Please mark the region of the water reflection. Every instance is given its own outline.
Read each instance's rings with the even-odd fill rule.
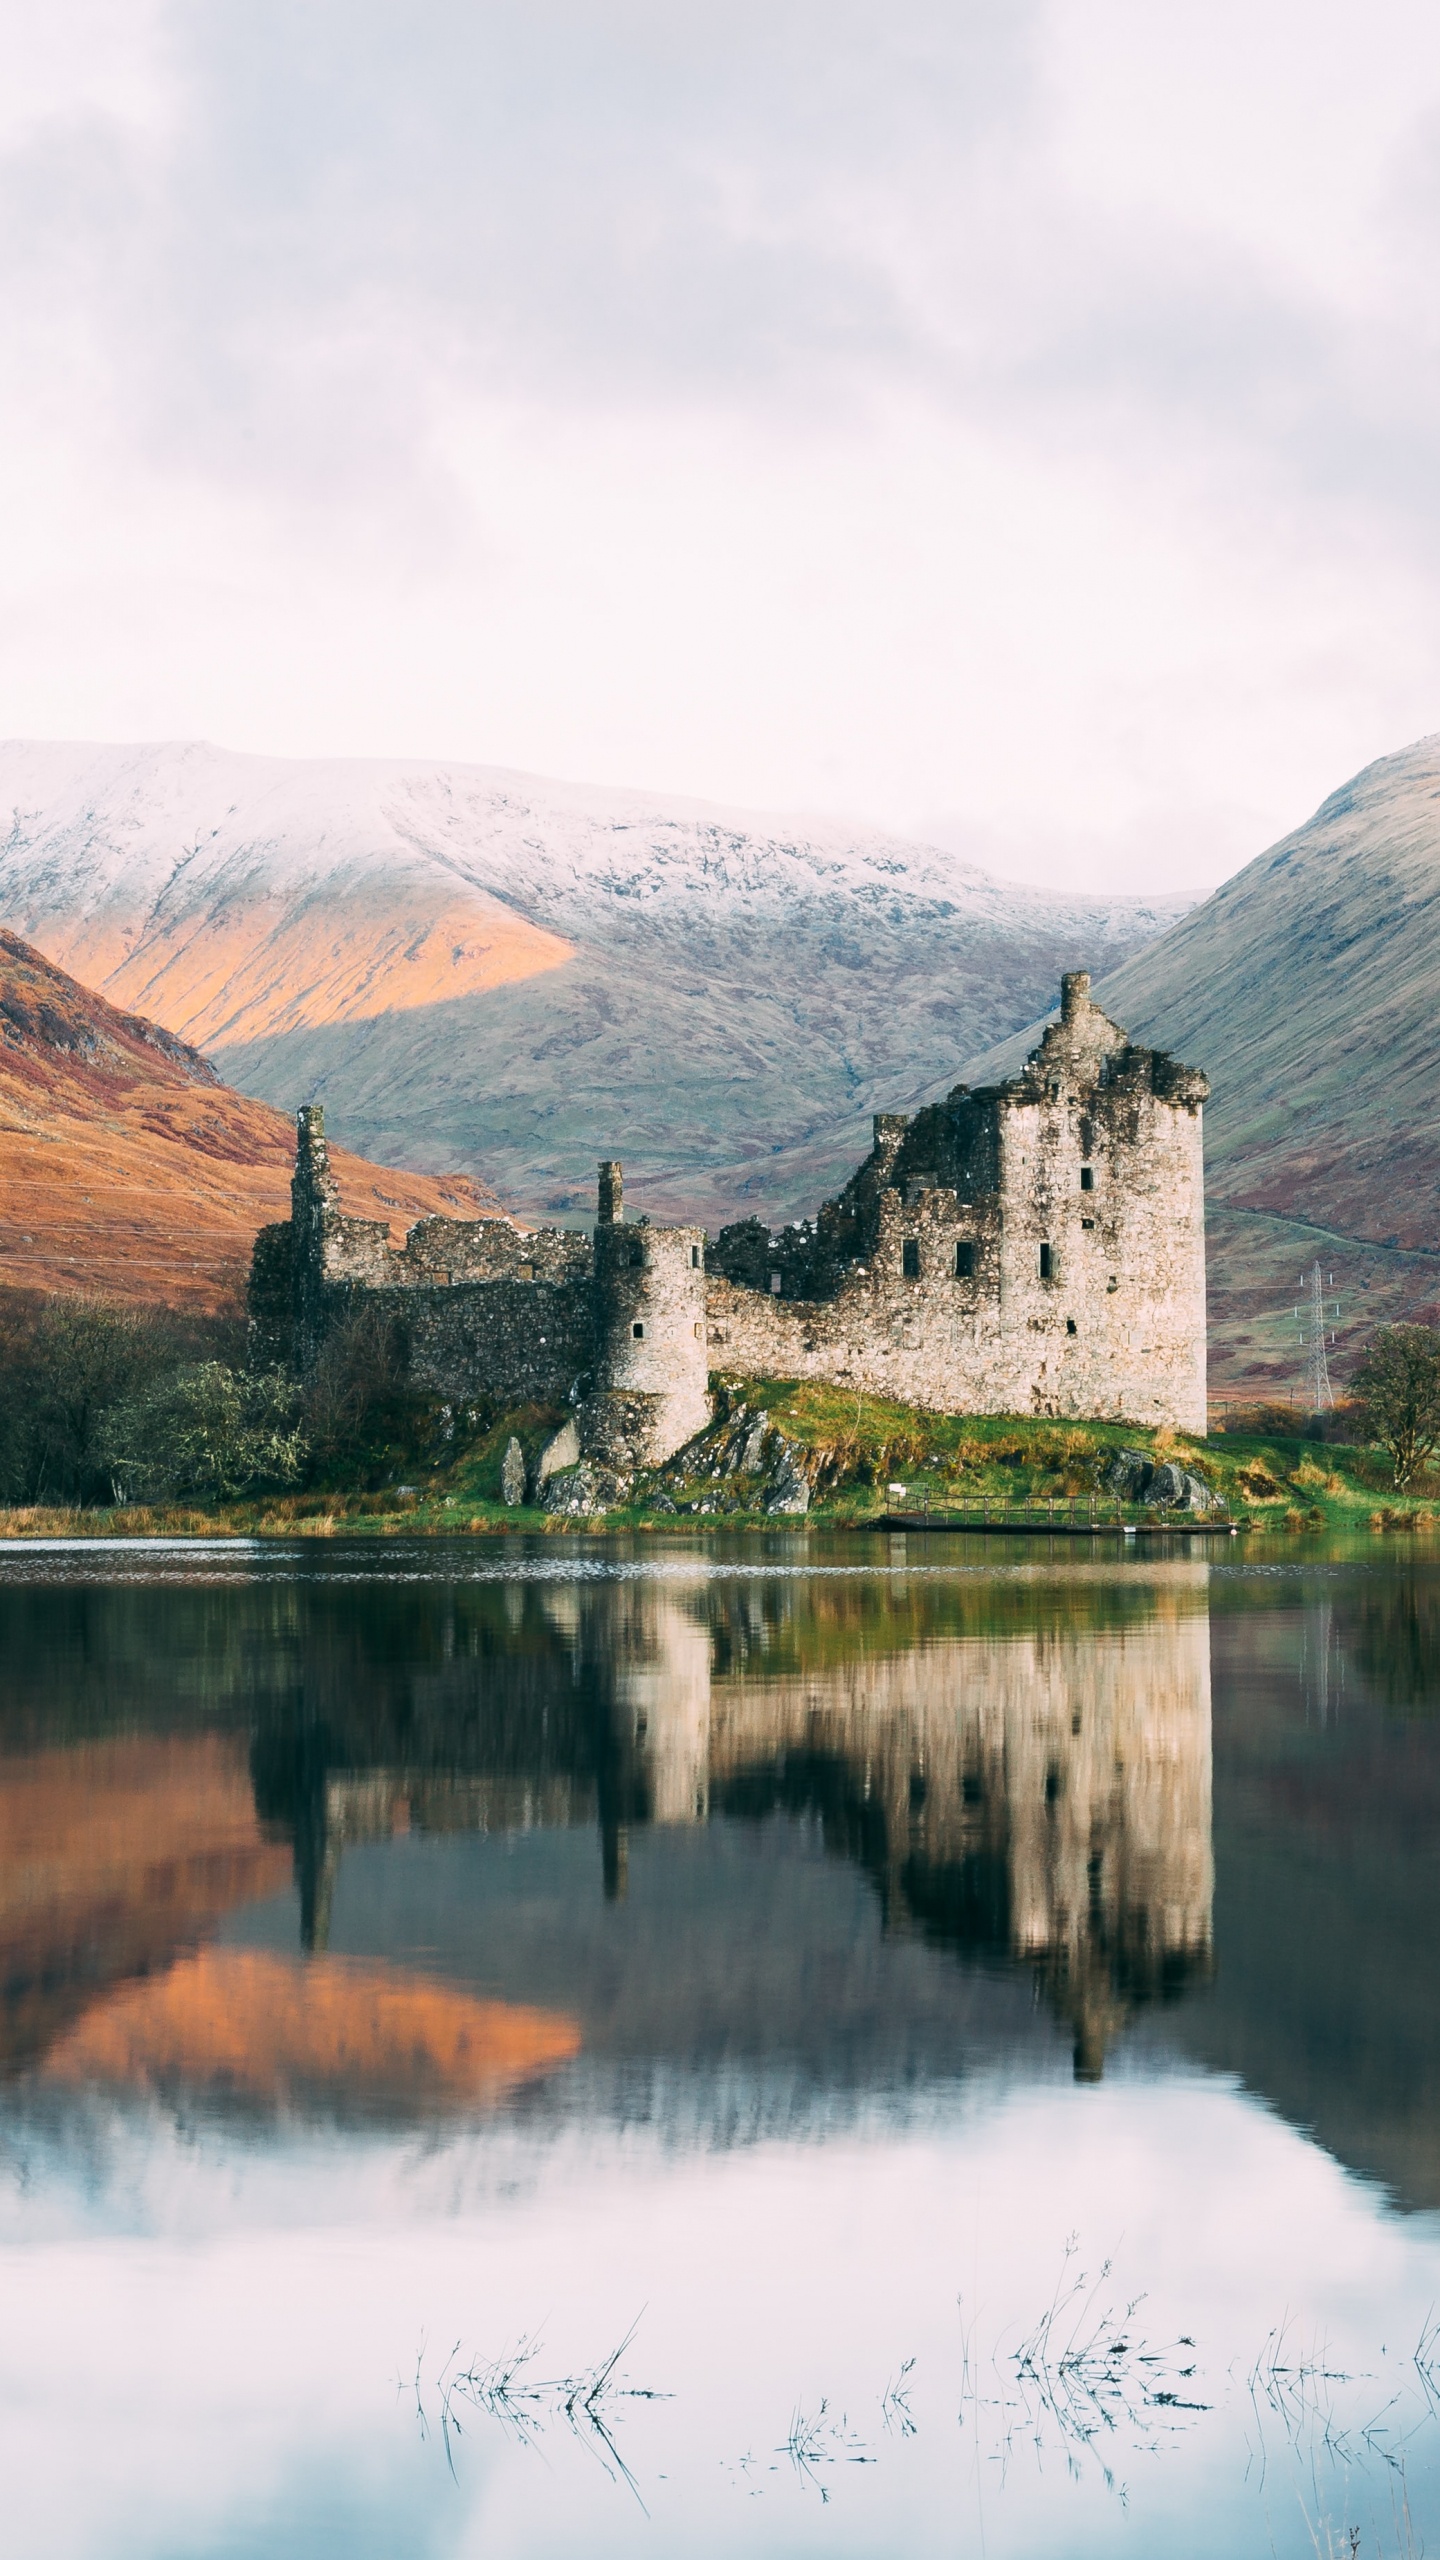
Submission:
[[[1420,2535],[1440,2512],[1439,2362],[1413,2364],[1440,2273],[1440,2205],[1440,2019],[1434,1874],[1440,1831],[1440,1579],[1416,1556],[1225,1565],[975,1559],[858,1573],[819,1553],[815,1571],[588,1549],[574,1558],[339,1548],[201,1561],[0,1559],[0,2068],[0,2449],[18,2547],[82,2552],[258,2551],[376,2549],[629,2550],[638,2527],[592,2460],[536,2465],[481,2428],[449,2464],[393,2394],[426,2337],[495,2357],[555,2305],[557,2374],[587,2371],[646,2310],[642,2378],[666,2392],[626,2434],[665,2549],[926,2549],[937,2523],[996,2552],[1113,2549],[1122,2485],[1139,2547],[1163,2552],[1387,2546],[1392,2461]],[[1069,2277],[1092,2290],[1118,2242],[1111,2307],[1147,2292],[1135,2400],[1070,2430],[1047,2367],[1012,2352]],[[782,2451],[793,2416],[827,2407],[866,2449],[803,2475]],[[911,2372],[916,2434],[886,2433],[886,2390]],[[87,2408],[96,2496],[70,2454],[76,2399]],[[1093,2374],[1113,2381],[1103,2304]],[[115,2534],[116,2480],[138,2522]]]
[[[1244,2077],[1411,2201],[1440,2202],[1440,2044],[1431,1997],[1433,1848],[1440,1837],[1440,1587],[1421,1563],[1327,1570],[1299,1583],[1178,1562],[1139,1573],[648,1574],[467,1581],[435,1568],[420,1580],[341,1553],[176,1579],[49,1580],[33,1567],[0,1583],[0,2067],[187,2086],[242,2103],[435,2113],[549,2081],[579,2052],[593,2065],[794,2067],[814,2086],[887,2089],[1022,2049],[1038,2069],[1064,2036],[1077,2078],[1093,2080],[1142,2014],[1179,2045]],[[410,2065],[394,2001],[379,2036],[381,1969],[415,2011]],[[221,1949],[267,1957],[269,1980],[218,1964]],[[1222,1743],[1218,1809],[1211,1774],[1216,1720]],[[94,2013],[122,2001],[111,2035]]]
[[[514,1583],[490,1588],[254,1580],[221,1590],[96,1590],[57,1595],[8,1591],[7,1755],[0,1761],[0,2050],[9,2069],[335,2112],[474,2105],[546,2073],[578,2050],[658,2059],[802,2054],[812,2075],[883,2087],[897,2072],[953,2070],[998,2041],[1036,2040],[1025,1983],[1038,1984],[1089,2080],[1132,2011],[1207,1977],[1212,1944],[1211,1699],[1204,1568],[1177,1567],[1137,1588],[887,1580]],[[436,1866],[398,1853],[449,1839],[492,1853]],[[24,1749],[60,1717],[76,1735],[67,1749]],[[633,1857],[645,1842],[644,1892],[631,1893]]]
[[[1202,1584],[1152,1591],[1144,1622],[1094,1628],[1065,1624],[1036,1592],[1028,1630],[914,1637],[909,1595],[849,1626],[833,1607],[815,1624],[775,1623],[773,1593],[732,1594],[721,1641],[695,1603],[643,1583],[507,1597],[511,1652],[485,1668],[485,1714],[477,1717],[473,1662],[457,1651],[389,1703],[388,1730],[329,1662],[306,1667],[305,1701],[269,1719],[251,1755],[260,1815],[293,1838],[304,1945],[327,1947],[341,1862],[348,1850],[410,1832],[502,1834],[580,1825],[598,1833],[604,1897],[627,1897],[633,1832],[780,1816],[807,1826],[870,1881],[886,1932],[914,1931],[964,1957],[1024,1962],[1074,2033],[1076,2074],[1098,2078],[1108,2042],[1138,2002],[1176,1995],[1210,1965],[1212,1892],[1210,1654]],[[794,1668],[769,1672],[770,1652],[800,1656]],[[737,1911],[721,1923],[732,1942],[748,1921]]]

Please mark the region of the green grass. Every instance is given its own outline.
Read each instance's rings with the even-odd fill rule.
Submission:
[[[1044,1421],[1010,1416],[938,1416],[899,1403],[812,1383],[749,1381],[720,1386],[719,1406],[765,1412],[806,1455],[815,1489],[808,1526],[859,1526],[892,1510],[891,1481],[905,1485],[905,1509],[966,1513],[1048,1501],[1086,1505],[1109,1455],[1122,1446],[1141,1448],[1199,1474],[1251,1534],[1289,1538],[1325,1531],[1422,1531],[1440,1526],[1440,1475],[1397,1495],[1383,1452],[1350,1444],[1316,1442],[1263,1427],[1200,1438],[1121,1423]],[[392,1536],[398,1534],[574,1534],[579,1524],[527,1507],[508,1509],[500,1499],[500,1462],[512,1434],[533,1455],[563,1419],[558,1410],[531,1405],[500,1417],[462,1449],[410,1467],[399,1484],[364,1491],[335,1482],[299,1493],[233,1502],[69,1511],[31,1507],[0,1514],[0,1533],[16,1535]],[[669,1488],[681,1515],[655,1509],[652,1484],[605,1517],[604,1527],[662,1530],[706,1524],[795,1530],[800,1520],[764,1514],[764,1485],[739,1476],[713,1481],[702,1467],[689,1482]],[[1139,1522],[1144,1511],[1128,1505],[1124,1517]],[[1113,1516],[1113,1496],[1102,1496],[1106,1516]]]

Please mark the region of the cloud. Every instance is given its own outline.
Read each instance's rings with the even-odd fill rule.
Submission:
[[[1060,0],[627,0],[54,0],[43,21],[17,9],[0,133],[0,315],[12,361],[0,480],[14,530],[0,671],[30,726],[205,726],[240,744],[425,746],[733,796],[846,802],[903,824],[934,808],[1029,868],[1048,834],[1095,865],[1154,825],[1189,844],[1185,812],[1214,812],[1213,863],[1237,859],[1365,756],[1436,720],[1436,227],[1440,23],[1411,0],[1381,0],[1362,25],[1340,0],[1060,6]]]

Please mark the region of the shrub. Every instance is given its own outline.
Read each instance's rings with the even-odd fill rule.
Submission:
[[[309,1450],[300,1424],[298,1392],[280,1371],[246,1375],[216,1361],[184,1366],[156,1379],[106,1413],[98,1441],[117,1501],[172,1499],[185,1496],[219,1499],[296,1484],[303,1473]]]

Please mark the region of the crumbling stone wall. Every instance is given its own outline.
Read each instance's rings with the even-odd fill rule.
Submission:
[[[308,1105],[299,1113],[290,1223],[261,1231],[249,1281],[252,1353],[307,1371],[328,1334],[361,1298],[395,1316],[413,1384],[458,1402],[482,1393],[510,1403],[562,1401],[594,1362],[595,1330],[592,1248],[585,1235],[555,1230],[526,1235],[504,1217],[462,1222],[431,1216],[411,1228],[401,1249],[391,1244],[387,1223],[344,1216],[329,1167],[322,1109]]]

